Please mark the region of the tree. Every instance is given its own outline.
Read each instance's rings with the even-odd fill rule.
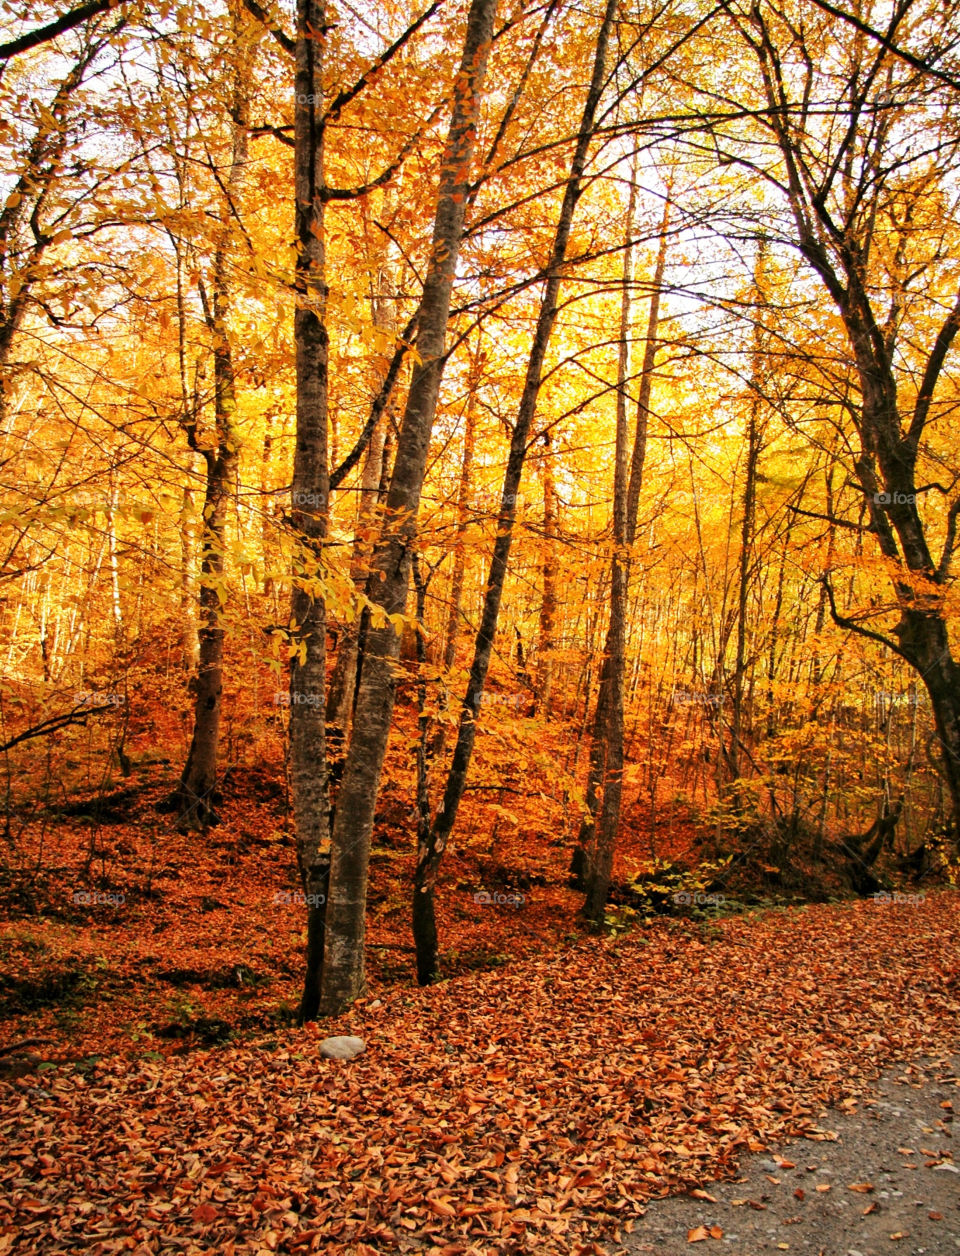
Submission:
[[[382,612],[384,623],[371,623],[366,642],[355,718],[339,794],[332,840],[320,1009],[331,1014],[348,1005],[362,990],[364,978],[364,938],[369,847],[377,793],[395,697],[395,664],[400,642],[399,622],[405,607],[417,513],[445,357],[446,331],[471,171],[484,78],[497,0],[473,0],[469,11],[460,67],[454,86],[452,116],[443,155],[431,253],[417,318],[417,363],[413,371],[398,442],[381,535],[372,560],[374,602]]]
[[[638,509],[645,462],[659,321],[659,309],[666,261],[670,205],[669,196],[665,202],[656,262],[650,289],[650,299],[632,445],[629,441],[627,415],[629,364],[630,288],[632,277],[631,241],[636,194],[636,174],[631,177],[625,249],[618,368],[616,449],[614,463],[613,526],[610,583],[610,612],[593,734],[585,814],[578,845],[583,855],[575,861],[574,872],[581,871],[586,895],[583,913],[598,927],[602,922],[612,874],[614,849],[621,809],[624,756],[624,692],[627,609],[630,595],[631,550],[636,539]]]
[[[548,347],[558,312],[558,301],[569,241],[602,95],[607,81],[607,51],[616,16],[616,0],[608,0],[597,32],[592,71],[548,262],[545,283],[533,336],[504,479],[495,541],[467,686],[460,713],[457,737],[440,807],[432,823],[420,835],[414,881],[412,919],[419,983],[428,984],[436,975],[438,938],[435,917],[434,891],[440,863],[450,837],[463,796],[476,736],[477,721],[495,637],[512,539],[522,473],[536,411]]]
[[[914,669],[930,696],[940,746],[940,762],[952,801],[954,826],[960,826],[960,671],[950,649],[948,596],[960,499],[950,500],[939,555],[933,553],[930,524],[921,512],[925,493],[936,491],[948,497],[950,487],[917,481],[928,461],[933,472],[939,461],[928,443],[940,414],[937,396],[949,352],[960,326],[960,299],[951,299],[935,331],[926,331],[950,275],[935,269],[943,247],[912,227],[920,194],[930,187],[932,158],[941,172],[957,168],[958,140],[949,130],[930,143],[930,117],[952,105],[938,87],[916,81],[882,46],[868,52],[861,38],[840,51],[845,72],[839,97],[819,65],[812,31],[806,35],[770,9],[757,7],[737,19],[738,29],[757,60],[764,104],[763,122],[779,156],[779,167],[758,164],[738,154],[730,157],[757,170],[784,199],[792,216],[795,245],[824,287],[843,322],[859,399],[845,410],[855,440],[848,462],[868,508],[871,530],[888,569],[898,615],[887,635],[865,626],[860,615],[840,615],[827,572],[827,594],[836,623],[893,650]],[[814,111],[813,97],[832,101],[833,134],[825,131],[822,104]],[[917,373],[913,378],[902,365],[907,326]],[[925,302],[916,285],[922,275],[929,297]],[[926,338],[925,354],[914,347],[918,335]]]
[[[212,442],[200,432],[197,408],[182,420],[190,449],[202,458],[205,474],[202,514],[199,645],[195,681],[194,725],[190,747],[176,794],[179,828],[204,828],[217,823],[217,767],[223,694],[224,629],[221,617],[226,599],[225,568],[225,527],[238,465],[240,437],[236,422],[236,375],[229,323],[230,295],[229,266],[230,248],[240,216],[239,201],[248,160],[248,137],[252,63],[257,46],[241,16],[234,10],[231,14],[236,46],[230,107],[231,152],[223,189],[222,218],[213,260],[210,296],[200,280],[200,294],[204,317],[212,342],[214,385],[214,428]]]

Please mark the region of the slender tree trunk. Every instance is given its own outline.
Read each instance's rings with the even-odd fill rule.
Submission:
[[[472,368],[465,417],[463,457],[458,492],[458,517],[454,543],[454,564],[451,582],[450,601],[443,656],[443,667],[447,672],[453,667],[460,628],[461,608],[466,566],[466,548],[465,539],[470,517],[470,500],[473,483],[473,468],[476,434],[477,392],[479,388],[480,375],[485,359],[478,345]]]
[[[543,475],[544,514],[543,519],[543,558],[541,570],[543,589],[540,614],[536,688],[536,708],[549,717],[553,672],[553,654],[556,644],[555,640],[557,605],[557,555],[556,548],[557,504],[550,436],[549,432],[544,434]]]
[[[111,587],[111,606],[115,638],[119,643],[123,634],[123,615],[120,591],[120,580],[117,539],[116,514],[120,499],[119,489],[111,475],[106,517]]]
[[[388,622],[371,624],[367,634],[355,716],[335,817],[327,910],[321,1008],[332,1015],[351,1003],[362,991],[365,978],[365,920],[370,841],[381,772],[395,700],[395,668],[400,642],[399,617],[403,614],[408,592],[412,546],[446,350],[446,329],[470,183],[484,77],[496,10],[496,0],[471,0],[460,69],[454,84],[452,117],[443,156],[431,255],[418,317],[417,347],[420,360],[413,370],[385,512],[384,529],[373,558],[372,595]]]
[[[762,444],[762,397],[764,381],[763,353],[764,349],[761,315],[764,299],[764,273],[767,245],[764,237],[758,243],[754,285],[757,310],[754,321],[751,384],[746,431],[746,459],[738,569],[737,629],[729,746],[725,757],[731,783],[736,782],[742,773],[740,754],[743,731],[744,690],[746,667],[747,619],[756,507],[756,490],[759,460]],[[732,800],[736,811],[741,811],[740,793],[733,783]]]
[[[601,926],[613,869],[614,851],[621,809],[624,745],[625,621],[629,599],[631,550],[634,545],[650,418],[650,404],[657,347],[660,297],[666,260],[670,205],[665,203],[649,308],[632,452],[629,458],[626,408],[629,359],[630,286],[632,281],[631,250],[625,250],[620,349],[618,363],[617,426],[613,514],[613,550],[611,559],[610,614],[592,743],[584,819],[579,838],[579,854],[574,854],[574,869],[586,892],[583,915],[597,927]],[[631,238],[636,188],[632,178],[626,238]]]
[[[199,642],[197,621],[197,521],[193,490],[189,483],[183,490],[180,519],[181,567],[180,592],[181,624],[180,639],[182,666],[192,674],[199,665]]]
[[[298,244],[294,328],[297,390],[295,451],[291,493],[291,517],[298,543],[292,576],[290,643],[298,645],[290,666],[289,772],[300,876],[307,905],[307,938],[305,976],[299,1016],[301,1022],[315,1019],[320,1006],[329,869],[329,804],[325,723],[326,701],[326,610],[322,587],[323,543],[327,533],[329,478],[327,442],[328,406],[328,336],[325,320],[328,291],[325,268],[324,209],[324,43],[328,12],[324,0],[297,0],[294,131],[295,231]]]
[[[213,348],[214,378],[215,443],[212,448],[202,443],[197,433],[196,412],[186,431],[191,448],[203,457],[206,469],[201,562],[198,667],[195,679],[194,728],[189,752],[177,792],[179,829],[202,829],[217,822],[217,762],[222,711],[224,632],[222,613],[226,598],[225,577],[225,530],[238,462],[239,434],[236,425],[235,373],[227,321],[229,305],[228,255],[233,218],[231,213],[243,181],[248,150],[249,60],[236,62],[233,98],[233,136],[224,223],[215,252],[212,281],[212,304],[201,284],[201,298]]]
[[[454,561],[443,653],[443,667],[448,676],[455,662],[457,646],[460,636],[462,604],[466,570],[466,535],[471,515],[471,496],[473,489],[473,469],[476,435],[477,390],[479,386],[479,372],[485,359],[478,346],[471,374],[465,417],[464,445],[457,504],[458,516],[454,542]],[[430,746],[430,761],[440,759],[446,743],[447,727],[445,722],[437,720]],[[445,710],[448,702],[448,689],[446,684],[441,691],[441,704]]]
[[[351,564],[351,578],[358,593],[365,592],[369,573],[369,559],[375,543],[376,511],[379,499],[388,422],[385,405],[378,416],[364,453],[356,527]],[[359,644],[361,633],[361,615],[357,615],[343,626],[328,690],[327,715],[328,737],[342,750],[352,716],[359,663]],[[375,288],[372,295],[373,326],[395,338],[397,331],[396,296],[389,249],[381,246]],[[381,394],[388,381],[374,370],[372,382],[375,398]]]
[[[366,589],[369,571],[368,566],[375,540],[374,533],[384,462],[384,451],[389,417],[381,412],[365,450],[361,476],[359,505],[351,566],[351,576],[358,593]],[[344,625],[337,652],[328,692],[328,725],[334,738],[342,746],[348,731],[353,708],[359,662],[359,641],[361,633],[361,615],[357,616]],[[384,254],[378,277],[379,289],[373,297],[373,322],[378,329],[396,335],[396,303],[391,300],[393,286],[388,276],[389,258]],[[384,381],[378,378],[375,383],[375,394],[383,387]]]
[[[591,80],[560,213],[516,421],[512,435],[501,500],[497,531],[467,688],[459,716],[458,735],[439,813],[419,846],[415,874],[413,924],[419,982],[426,984],[434,979],[437,971],[437,950],[434,896],[438,872],[466,785],[476,733],[476,723],[495,637],[512,539],[518,493],[532,425],[536,411],[545,359],[557,313],[562,271],[596,117],[605,82],[607,49],[616,14],[617,0],[608,0],[598,35]]]
[[[271,553],[275,552],[274,533],[273,535],[275,503],[271,491],[271,464],[273,449],[273,426],[275,415],[272,409],[267,411],[264,420],[264,436],[260,464],[260,539],[263,568],[262,583],[263,596],[272,598],[275,590],[274,577],[270,570]]]
[[[370,439],[365,454],[361,477],[359,508],[351,569],[352,580],[358,591],[364,590],[367,583],[368,563],[372,548],[372,532],[375,522],[383,460],[386,419],[381,418]],[[356,684],[361,616],[357,615],[344,626],[328,691],[328,723],[336,732],[337,739],[342,742],[349,729]]]

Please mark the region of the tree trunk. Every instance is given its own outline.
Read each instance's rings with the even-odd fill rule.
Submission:
[[[934,560],[917,503],[916,470],[920,447],[948,353],[960,328],[960,297],[950,309],[929,349],[910,416],[900,414],[896,369],[900,352],[896,343],[898,320],[877,318],[877,281],[869,271],[876,214],[862,216],[838,234],[833,201],[842,193],[847,206],[889,194],[892,122],[869,131],[870,145],[862,161],[839,168],[822,160],[819,142],[806,137],[802,123],[795,125],[781,58],[761,9],[752,9],[748,38],[760,64],[767,104],[768,123],[777,141],[785,172],[784,184],[801,252],[821,280],[840,314],[854,361],[860,393],[859,416],[854,419],[861,446],[851,461],[870,513],[871,528],[889,568],[900,617],[892,632],[896,641],[837,613],[831,587],[826,585],[834,622],[899,653],[921,677],[930,697],[941,754],[941,769],[951,797],[955,838],[960,845],[960,668],[950,652],[947,593],[956,546],[960,499],[954,499],[948,511],[946,535],[939,559]],[[858,113],[887,100],[865,92],[862,100],[850,101]],[[895,287],[902,278],[892,273],[888,278]]]
[[[176,796],[179,810],[178,826],[181,830],[202,829],[218,822],[216,778],[222,706],[224,639],[222,612],[226,599],[225,574],[225,529],[238,462],[239,436],[236,424],[235,374],[227,320],[229,305],[228,253],[232,232],[232,212],[244,178],[248,147],[249,59],[238,53],[233,91],[231,163],[226,183],[228,204],[214,257],[211,304],[201,282],[200,293],[212,345],[214,374],[215,446],[208,447],[197,434],[197,411],[185,426],[190,448],[203,457],[206,469],[204,498],[199,609],[200,623],[192,741]]]
[[[363,591],[367,583],[367,564],[372,547],[371,534],[375,521],[383,459],[386,419],[381,417],[368,443],[361,475],[360,500],[353,554],[351,575],[357,591]],[[331,727],[331,738],[335,728],[337,739],[342,743],[348,733],[356,686],[361,615],[358,614],[344,626],[338,647],[328,695],[328,723]]]
[[[423,985],[433,980],[437,971],[437,934],[433,905],[433,892],[442,859],[464,792],[476,734],[476,723],[493,646],[509,556],[521,477],[539,394],[544,363],[557,313],[562,271],[596,117],[605,81],[607,48],[617,9],[617,0],[608,0],[597,40],[592,76],[560,213],[515,426],[513,430],[501,498],[497,532],[466,693],[461,708],[457,741],[448,775],[441,808],[418,850],[415,893],[424,899],[413,910],[418,977]]]
[[[378,416],[365,451],[361,477],[359,503],[351,564],[351,577],[358,594],[366,591],[369,561],[375,538],[376,510],[379,500],[388,418],[382,411]],[[359,659],[359,643],[361,632],[361,614],[344,624],[328,689],[327,722],[331,742],[336,741],[338,751],[342,751],[353,710]],[[374,327],[396,337],[397,328],[395,291],[391,276],[389,252],[385,247],[381,253],[372,305]],[[375,376],[373,382],[374,396],[378,396],[386,384],[386,380]]]
[[[497,0],[471,0],[462,59],[455,83],[452,116],[443,156],[431,255],[418,317],[417,349],[420,359],[413,370],[386,506],[384,528],[373,558],[372,596],[388,622],[371,624],[367,634],[356,711],[335,817],[326,923],[321,1006],[327,1014],[337,1013],[360,995],[365,981],[364,947],[369,848],[379,783],[395,700],[395,665],[400,643],[399,618],[403,613],[408,593],[411,551],[444,362],[447,322],[470,182],[483,84]]]
[[[458,518],[454,544],[454,564],[451,582],[450,601],[443,657],[443,668],[449,672],[455,661],[457,644],[460,628],[461,608],[466,566],[466,552],[465,537],[470,517],[470,499],[473,481],[473,464],[475,447],[477,398],[480,375],[485,358],[478,345],[472,368],[465,417],[464,445],[458,494]]]
[[[753,358],[746,430],[746,460],[738,569],[737,629],[729,746],[725,755],[732,789],[731,795],[735,811],[741,811],[741,798],[736,782],[741,775],[740,749],[743,732],[744,689],[746,669],[747,617],[756,506],[756,489],[759,459],[762,445],[763,342],[760,312],[763,306],[763,276],[767,245],[764,237],[759,240],[755,271],[755,297],[757,308],[753,333]]]
[[[602,924],[613,868],[614,851],[621,809],[624,756],[624,696],[626,612],[629,600],[631,548],[634,544],[649,425],[650,403],[657,346],[660,296],[666,259],[670,203],[665,204],[649,308],[633,444],[628,466],[628,440],[626,411],[629,352],[630,287],[632,280],[632,258],[629,246],[625,252],[618,369],[617,422],[613,514],[613,548],[611,560],[610,615],[594,727],[584,818],[574,859],[574,871],[585,890],[584,916],[597,928]],[[637,185],[632,177],[627,227],[627,240],[631,238]]]
[[[543,435],[543,493],[544,497],[543,538],[544,546],[542,568],[543,588],[539,624],[536,694],[536,708],[548,718],[552,686],[557,604],[557,564],[556,541],[557,511],[556,495],[550,436],[549,431]]]
[[[299,1015],[300,1023],[315,1019],[319,1009],[324,947],[324,926],[329,870],[329,806],[325,736],[326,680],[326,611],[323,590],[323,543],[327,533],[329,474],[327,451],[328,393],[328,338],[325,320],[328,291],[325,273],[324,207],[324,38],[328,14],[324,0],[297,0],[294,132],[295,232],[298,244],[294,328],[297,390],[296,405],[296,439],[291,494],[291,517],[298,544],[292,576],[290,642],[297,647],[290,665],[289,772],[301,882],[307,905],[306,967]]]
[[[181,622],[180,638],[182,667],[191,674],[199,665],[199,640],[197,622],[197,523],[193,490],[189,483],[183,490],[180,518],[181,562],[180,596]]]

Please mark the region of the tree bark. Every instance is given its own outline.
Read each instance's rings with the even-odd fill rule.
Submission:
[[[301,882],[307,905],[306,967],[299,1016],[301,1023],[315,1019],[319,1010],[325,938],[324,928],[329,870],[329,808],[325,722],[326,696],[326,611],[323,586],[323,543],[327,533],[329,478],[327,446],[328,400],[328,335],[325,321],[328,292],[325,269],[324,210],[324,44],[327,16],[325,0],[297,0],[294,131],[295,231],[298,244],[295,281],[296,438],[291,493],[291,521],[298,543],[292,579],[289,753],[289,772]]]
[[[387,622],[371,623],[367,635],[355,717],[335,816],[326,921],[321,1006],[326,1014],[338,1013],[361,993],[365,981],[364,947],[369,848],[381,772],[395,700],[395,665],[400,643],[400,623],[408,593],[412,545],[445,356],[447,323],[470,183],[483,82],[492,35],[497,0],[471,0],[460,69],[455,81],[453,110],[443,156],[431,254],[419,311],[417,347],[420,361],[414,368],[399,437],[382,532],[372,562],[371,594]]]
[[[765,238],[761,237],[758,246],[754,285],[757,310],[754,321],[751,387],[746,428],[746,459],[738,568],[737,628],[729,745],[726,754],[733,804],[738,813],[741,809],[741,798],[736,782],[741,775],[740,749],[743,732],[745,678],[746,674],[747,611],[752,564],[752,554],[756,507],[756,491],[759,461],[762,443],[763,341],[760,312],[763,307],[763,277],[767,247]]]
[[[480,374],[485,358],[478,345],[471,371],[465,417],[463,456],[458,493],[458,516],[454,544],[454,563],[451,582],[450,601],[443,656],[443,668],[449,672],[455,662],[456,648],[460,630],[461,608],[466,566],[466,548],[465,539],[470,517],[470,499],[473,482],[473,464],[475,451],[477,396]]]
[[[195,680],[194,726],[190,748],[176,794],[180,830],[201,829],[217,823],[217,765],[222,708],[224,640],[222,613],[226,600],[225,571],[225,531],[239,457],[239,435],[236,425],[235,371],[227,321],[230,301],[228,263],[235,202],[243,183],[248,150],[249,56],[241,50],[234,70],[231,159],[226,185],[227,203],[214,257],[211,302],[201,282],[200,293],[212,345],[214,376],[215,443],[211,448],[198,435],[196,410],[185,426],[190,448],[204,458],[205,474],[199,606],[198,665]]]
[[[656,355],[660,297],[666,260],[670,205],[665,203],[649,308],[632,451],[628,457],[626,405],[629,370],[629,294],[632,277],[631,249],[625,251],[620,347],[618,363],[617,432],[615,464],[609,622],[595,718],[584,819],[579,839],[580,857],[575,854],[574,871],[580,875],[585,892],[584,915],[596,928],[602,924],[613,868],[614,851],[621,809],[624,759],[624,691],[626,614],[629,601],[631,549],[634,544],[649,425],[651,395]],[[632,178],[626,238],[631,236],[637,186]]]
[[[543,525],[543,558],[541,570],[543,581],[543,589],[540,614],[536,690],[536,708],[549,718],[553,673],[553,654],[556,645],[555,638],[557,603],[557,557],[556,548],[557,504],[550,436],[549,431],[543,435],[543,488],[544,502]]]
[[[413,913],[418,978],[423,985],[435,979],[437,968],[437,936],[434,901],[437,876],[466,785],[476,733],[476,723],[493,646],[512,539],[518,495],[531,427],[536,411],[545,359],[556,317],[564,263],[590,145],[595,130],[596,116],[606,79],[607,49],[617,10],[617,0],[608,0],[597,38],[592,75],[558,221],[516,422],[513,430],[501,498],[497,532],[467,688],[461,708],[457,740],[447,778],[441,808],[418,848],[414,893],[416,902]]]

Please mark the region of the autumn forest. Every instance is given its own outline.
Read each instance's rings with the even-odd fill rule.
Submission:
[[[960,468],[960,21],[954,4],[922,0],[652,1],[460,0],[261,4],[256,0],[98,0],[75,8],[6,4],[0,49],[0,551],[3,948],[14,1036],[50,1026],[82,1038],[94,961],[137,994],[104,938],[163,928],[153,960],[182,966],[164,989],[176,1005],[139,1034],[232,1034],[240,1021],[210,1018],[211,988],[264,1025],[325,1020],[394,985],[408,990],[579,940],[614,938],[657,918],[697,929],[748,906],[872,899],[905,903],[960,876],[960,610],[956,590]],[[133,1012],[105,1040],[136,1041]]]
[[[960,8],[951,0],[93,0],[10,0],[0,19],[0,1001],[1,1256],[8,1251],[594,1252],[654,1195],[698,1188],[774,1137],[811,1133],[818,1103],[851,1102],[888,1061],[947,1046],[960,1009],[960,601]],[[721,1223],[697,1217],[688,1241],[719,1241]]]

